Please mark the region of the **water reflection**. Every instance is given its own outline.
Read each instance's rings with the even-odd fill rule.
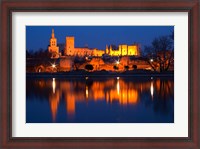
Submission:
[[[173,115],[174,107],[173,109],[174,89],[174,83],[173,78],[169,79],[161,78],[154,79],[150,78],[123,78],[119,77],[115,78],[102,78],[104,79],[87,77],[82,79],[33,79],[27,79],[27,100],[35,99],[40,100],[48,100],[50,107],[53,122],[56,122],[59,106],[66,104],[65,108],[67,116],[67,118],[72,120],[76,118],[76,111],[79,111],[77,104],[86,104],[91,101],[95,103],[104,102],[108,105],[112,105],[113,104],[121,110],[128,112],[130,108],[139,105],[144,105],[148,111],[148,107],[152,108],[154,112],[169,116],[170,114],[170,122],[173,122]],[[129,107],[121,109],[119,108],[125,106]],[[87,106],[84,111],[87,111]],[[143,110],[139,112],[144,112]],[[86,114],[91,114],[90,112]]]
[[[55,93],[56,84],[55,79],[56,78],[53,78],[52,85],[53,93]]]
[[[153,81],[151,81],[151,82],[150,90],[151,94],[153,100],[154,88]]]

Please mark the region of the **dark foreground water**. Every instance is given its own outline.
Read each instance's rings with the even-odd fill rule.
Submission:
[[[173,77],[151,78],[153,77],[100,77],[96,78],[92,77],[61,79],[57,78],[40,79],[26,78],[26,122],[29,123],[103,123],[174,123],[174,82]]]

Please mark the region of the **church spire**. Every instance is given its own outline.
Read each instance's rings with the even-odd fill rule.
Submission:
[[[54,29],[52,29],[52,38],[55,38],[54,31]]]
[[[109,52],[108,46],[106,44],[106,54],[110,53]]]
[[[57,55],[53,54],[55,55],[52,54],[52,58],[58,58],[59,56],[59,47],[57,45],[57,39],[55,37],[54,33],[54,29],[52,29],[51,37],[50,40],[50,44],[48,48],[49,53],[57,53],[55,54]]]

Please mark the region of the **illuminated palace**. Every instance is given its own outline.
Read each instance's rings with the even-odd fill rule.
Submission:
[[[102,56],[105,52],[103,50],[99,50],[95,48],[94,49],[90,49],[86,47],[84,48],[76,48],[75,45],[75,37],[66,37],[66,45],[65,49],[64,54],[70,56],[77,56],[75,55],[82,56],[88,55],[95,56]]]
[[[81,47],[82,48],[75,47],[75,37],[72,36],[68,37],[67,35],[66,40],[66,42],[64,52],[64,56],[95,56],[99,57],[105,54],[112,56],[138,56],[140,55],[139,46],[138,44],[129,45],[123,44],[124,45],[119,45],[118,49],[112,49],[112,47],[111,45],[108,49],[108,46],[106,46],[106,50],[100,50],[96,48]],[[59,58],[61,55],[61,53],[59,53],[59,48],[57,45],[57,40],[55,37],[54,31],[52,28],[52,34],[50,40],[50,45],[48,48],[49,53],[53,54],[52,55],[52,58]]]
[[[119,45],[118,49],[116,50],[112,49],[112,46],[110,46],[109,49],[107,45],[106,47],[106,54],[110,55],[111,56],[139,56],[140,54],[139,49],[139,45],[137,44],[130,45],[122,44],[124,45]]]

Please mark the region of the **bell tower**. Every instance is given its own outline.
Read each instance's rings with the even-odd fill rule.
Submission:
[[[58,58],[59,56],[59,47],[57,45],[57,39],[55,38],[54,29],[52,29],[52,32],[50,40],[50,46],[48,48],[48,52],[52,54],[51,58]]]
[[[65,53],[64,51],[65,55],[68,55],[73,56],[75,54],[74,51],[75,53],[74,48],[75,38],[73,36],[70,36],[66,37],[66,42]]]

